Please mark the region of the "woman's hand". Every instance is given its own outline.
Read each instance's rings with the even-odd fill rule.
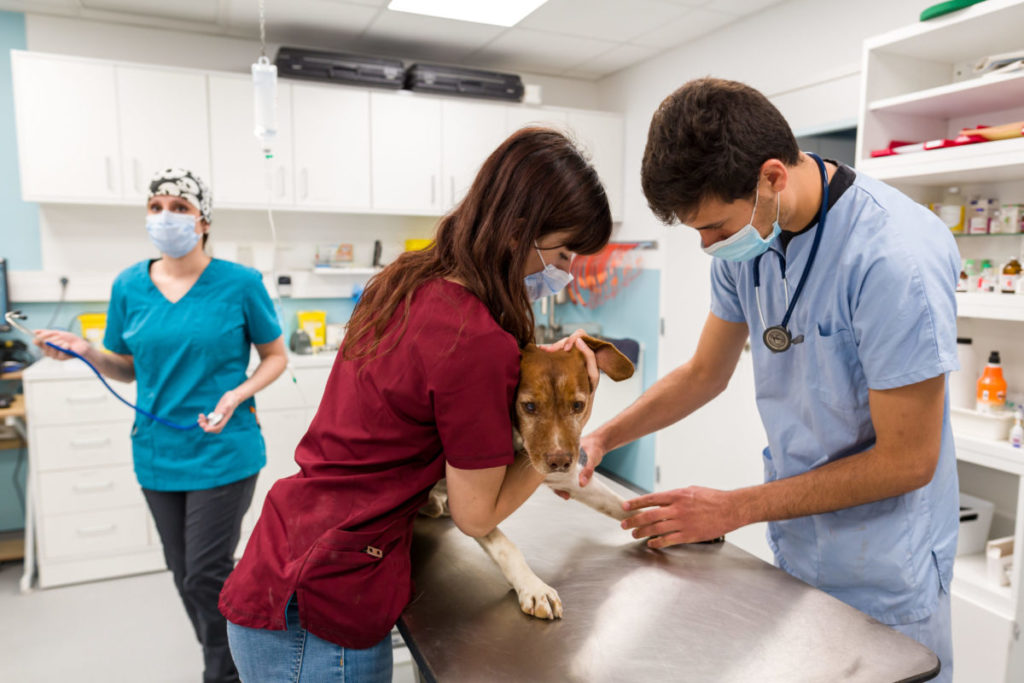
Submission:
[[[582,352],[584,356],[591,388],[591,396],[596,390],[600,376],[600,371],[597,364],[596,356],[591,348],[580,338],[587,334],[583,329],[578,329],[569,336],[551,344],[539,345],[540,349],[551,352],[556,351],[570,351],[574,346]],[[589,408],[592,404],[592,400],[588,405],[588,412],[586,417],[589,418]]]
[[[207,415],[199,414],[198,418],[198,422],[201,428],[208,433],[220,433],[232,416],[240,401],[236,393],[232,390],[227,392],[221,397],[213,411]],[[215,415],[221,415],[220,419],[214,425],[213,421]]]
[[[94,349],[86,340],[72,333],[58,330],[41,329],[34,331],[34,344],[40,348],[45,356],[61,361],[70,359],[75,357],[52,348],[46,341],[84,356]]]

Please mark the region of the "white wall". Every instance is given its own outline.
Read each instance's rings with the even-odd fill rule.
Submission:
[[[698,237],[683,227],[663,227],[650,213],[640,187],[640,167],[651,116],[664,98],[689,79],[709,75],[746,82],[769,96],[799,135],[856,124],[863,39],[916,21],[923,4],[920,0],[864,0],[854,3],[789,0],[601,81],[601,108],[622,111],[625,116],[625,189],[624,220],[615,238],[626,240],[657,239],[663,264],[661,306],[665,332],[659,343],[659,371],[661,375],[690,358],[710,306],[709,258],[700,251]],[[749,353],[744,353],[734,378],[723,395],[687,419],[658,435],[657,459],[662,475],[660,490],[695,484],[728,489],[759,483],[763,477],[760,452],[766,442],[756,409]],[[729,540],[761,557],[770,558],[762,524],[729,535]]]

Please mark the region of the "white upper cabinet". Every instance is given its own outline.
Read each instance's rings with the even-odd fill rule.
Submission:
[[[444,211],[459,203],[466,194],[483,162],[507,136],[506,121],[506,107],[499,105],[481,104],[459,101],[443,101],[442,106],[442,158]]]
[[[292,87],[288,82],[279,81],[277,89],[277,134],[272,144],[272,159],[266,160],[253,130],[253,86],[249,76],[209,75],[210,126],[212,176],[211,183],[216,204],[222,206],[253,206],[266,205],[269,201],[275,206],[290,206],[295,202],[292,143]]]
[[[506,106],[506,131],[510,133],[527,126],[537,126],[550,127],[564,131],[568,121],[568,113],[563,110],[551,110],[534,107],[515,105]]]
[[[77,201],[112,202],[121,199],[121,172],[118,142],[115,73],[113,65],[17,51],[12,51],[13,86],[18,138],[22,197],[29,201]]]
[[[591,160],[601,179],[607,195],[613,221],[622,221],[624,162],[624,127],[622,117],[616,114],[599,112],[579,111],[569,111],[568,116],[568,124],[579,144],[591,155]]]
[[[124,176],[123,195],[126,200],[144,203],[150,179],[158,171],[166,168],[179,167],[191,170],[210,183],[210,150],[206,74],[194,72],[118,65],[115,69],[121,145],[121,157]]]
[[[295,83],[292,87],[294,157],[296,204],[300,206],[340,210],[366,210],[370,207],[370,100],[368,91],[338,86]]]
[[[375,92],[371,94],[372,128],[372,147],[373,207],[378,210],[415,214],[438,215],[443,207],[441,180],[441,100],[406,93],[385,93]]]

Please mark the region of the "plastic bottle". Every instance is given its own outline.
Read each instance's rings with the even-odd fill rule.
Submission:
[[[1002,275],[1000,279],[1000,289],[1002,293],[1014,294],[1017,289],[1017,284],[1021,277],[1022,268],[1020,262],[1016,259],[1012,259],[1002,268]]]
[[[977,411],[981,413],[990,414],[1001,411],[1005,406],[1007,385],[1002,373],[999,351],[992,351],[982,375],[977,384]]]
[[[978,284],[978,276],[980,272],[977,261],[973,259],[969,259],[965,261],[964,270],[967,276],[967,292],[974,292],[979,291]]]
[[[939,207],[938,215],[941,219],[953,233],[964,233],[965,209],[963,196],[961,195],[959,187],[954,186],[948,188],[945,192],[943,200]]]
[[[980,292],[985,292],[989,291],[987,287],[991,269],[991,262],[987,259],[983,259],[973,279],[975,283],[975,291]]]
[[[1015,418],[1015,423],[1011,430],[1009,439],[1011,444],[1014,448],[1021,448],[1024,441],[1024,425],[1022,425],[1022,419],[1024,419],[1024,407],[1018,407]]]
[[[971,200],[968,221],[968,233],[973,235],[976,234],[988,234],[990,218],[987,201],[983,199]]]
[[[969,292],[969,281],[970,279],[966,271],[966,263],[962,261],[962,267],[958,279],[956,290],[958,292]]]

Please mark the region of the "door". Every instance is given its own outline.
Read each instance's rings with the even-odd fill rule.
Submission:
[[[251,79],[243,76],[209,75],[212,187],[219,206],[265,207],[269,201],[278,206],[293,205],[295,200],[294,191],[292,140],[292,111],[291,84],[279,80],[277,88],[277,134],[272,144],[272,158],[267,160],[253,131],[253,91]]]
[[[375,209],[414,214],[440,215],[443,204],[441,181],[441,100],[404,93],[395,94],[373,92],[370,97],[373,120],[372,133],[373,205]]]
[[[188,169],[210,184],[210,149],[206,75],[198,73],[164,70],[157,68],[116,66],[118,112],[121,132],[121,156],[124,175],[123,197],[140,205],[145,201],[149,182],[154,174],[163,169],[177,167]],[[218,189],[210,186],[215,198]]]
[[[121,174],[118,141],[115,74],[113,65],[12,51],[12,70],[22,197],[27,201],[68,201],[89,200],[103,202],[118,201],[121,197]]]
[[[338,209],[366,209],[370,207],[370,124],[369,93],[363,90],[334,86],[295,83],[292,87],[292,108],[296,204],[301,206]]]
[[[595,112],[572,111],[568,113],[568,125],[579,143],[590,154],[592,162],[600,177],[605,188],[613,221],[622,221],[624,162],[624,127],[622,117],[616,114]]]
[[[442,105],[442,155],[444,208],[445,212],[459,202],[466,194],[483,162],[507,136],[505,106],[455,101],[444,101]]]

